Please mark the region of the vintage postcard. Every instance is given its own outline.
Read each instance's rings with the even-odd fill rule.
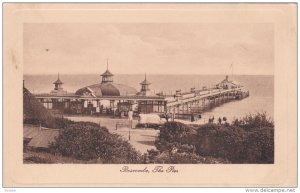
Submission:
[[[3,131],[4,187],[137,187],[141,186],[188,187],[296,187],[297,161],[296,79],[297,5],[293,3],[271,4],[171,4],[84,4],[5,3],[3,7],[4,15],[4,126]]]

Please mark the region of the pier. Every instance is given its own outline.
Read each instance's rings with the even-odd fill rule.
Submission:
[[[223,89],[225,88],[216,88],[200,90],[196,90],[192,88],[190,92],[182,93],[182,95],[179,91],[172,97],[170,96],[165,98],[167,102],[167,106],[168,112],[174,114],[178,117],[184,118],[188,117],[192,114],[200,114],[215,107],[219,106],[225,103],[236,100],[240,100],[244,98],[249,96],[249,91],[244,91],[242,87],[241,87]]]
[[[151,94],[150,89],[151,84],[145,74],[145,79],[140,83],[142,88],[138,91],[131,87],[126,85],[114,83],[113,80],[113,74],[107,69],[102,75],[102,82],[97,84],[87,86],[79,89],[74,93],[69,93],[63,89],[63,84],[58,74],[58,78],[53,84],[55,85],[53,90],[49,93],[37,94],[35,96],[47,109],[66,114],[108,115],[115,117],[126,117],[129,111],[133,111],[134,115],[143,114],[149,114],[153,113],[163,115],[168,114],[172,114],[179,118],[188,118],[192,115],[200,114],[208,110],[230,101],[239,100],[249,96],[249,91],[245,90],[243,86],[229,79],[228,76],[221,82],[210,88],[206,88],[198,89],[192,88],[187,92],[182,92],[178,89],[173,95],[166,95],[163,93]]]

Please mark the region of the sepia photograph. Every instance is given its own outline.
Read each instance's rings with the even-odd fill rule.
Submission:
[[[147,164],[151,163],[174,164],[214,164],[257,163],[274,164],[274,123],[273,119],[274,91],[274,30],[272,24],[254,23],[250,25],[241,23],[236,24],[160,23],[111,24],[57,23],[46,24],[28,23],[24,25],[24,54],[23,122],[24,126],[24,163],[72,163],[127,164],[132,163]]]
[[[296,41],[297,28],[296,21],[297,4],[277,4],[179,4],[134,3],[122,4],[67,4],[20,3],[4,5],[4,93],[4,166],[5,184],[21,187],[34,186],[62,187],[66,186],[95,187],[153,186],[182,187],[212,187],[295,186],[297,139],[296,82],[297,78]]]

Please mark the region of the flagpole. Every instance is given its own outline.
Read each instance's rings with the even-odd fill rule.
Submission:
[[[231,63],[231,75],[233,78],[233,63]]]

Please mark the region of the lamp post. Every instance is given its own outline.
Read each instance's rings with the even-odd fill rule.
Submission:
[[[133,113],[133,112],[131,109],[128,113],[129,127],[129,142],[131,138],[131,133],[130,133],[132,125]]]

